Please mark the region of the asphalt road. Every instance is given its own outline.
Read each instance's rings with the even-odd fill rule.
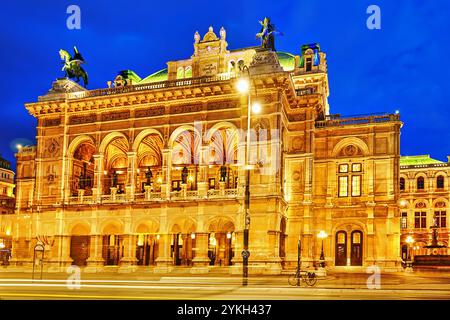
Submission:
[[[280,299],[287,300],[318,300],[349,299],[366,300],[387,299],[391,300],[406,299],[450,299],[450,273],[402,274],[381,274],[380,289],[367,289],[367,274],[330,274],[324,279],[320,279],[315,287],[308,287],[303,284],[299,287],[290,287],[286,276],[250,277],[248,286],[242,287],[241,278],[223,275],[196,276],[192,275],[166,276],[127,274],[91,274],[81,275],[80,281],[68,279],[68,274],[44,274],[42,281],[38,280],[32,281],[30,273],[0,273],[0,299],[26,300],[31,299],[61,299],[65,300],[80,299],[130,299],[135,300],[146,299],[182,299],[203,300],[207,299],[224,300]]]

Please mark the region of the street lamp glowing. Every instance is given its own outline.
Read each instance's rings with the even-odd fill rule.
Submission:
[[[321,239],[325,239],[328,235],[325,231],[321,230],[317,235],[317,237]]]
[[[399,203],[401,207],[406,207],[407,203],[407,201],[403,199],[399,201],[401,202]]]
[[[248,80],[243,78],[244,79],[239,79],[237,83],[237,88],[240,93],[247,93],[249,90],[249,82]]]
[[[23,147],[21,144],[16,144],[16,148],[20,151]]]
[[[408,236],[405,241],[407,241],[405,242],[411,245],[413,243],[414,243],[415,240],[414,239],[412,236]]]
[[[255,102],[254,104],[253,102],[252,108],[252,112],[256,114],[260,113],[262,108],[261,109],[261,105],[257,102]]]

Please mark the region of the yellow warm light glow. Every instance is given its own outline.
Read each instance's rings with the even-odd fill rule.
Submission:
[[[400,206],[402,207],[406,207],[407,203],[407,201],[405,200],[400,200]]]
[[[2,241],[0,244],[0,249],[6,248],[5,247],[5,245]]]
[[[229,231],[227,234],[227,238],[230,239],[231,238],[231,234]]]
[[[191,183],[194,179],[192,176],[189,176],[188,179]]]
[[[157,183],[160,184],[162,183],[162,178],[159,177],[157,180]]]
[[[239,79],[237,83],[237,88],[240,93],[247,93],[249,89],[249,81],[246,79]]]
[[[318,234],[317,237],[321,239],[323,239],[327,237],[328,235],[325,231],[321,230]]]
[[[17,144],[16,147],[19,151],[21,149],[24,147],[20,144]]]
[[[160,239],[160,235],[158,234],[156,237],[157,241],[158,240]]]
[[[408,236],[405,241],[409,244],[410,244],[414,243],[415,240],[414,239],[412,236]]]
[[[191,239],[195,239],[195,233],[191,233]]]
[[[252,112],[256,114],[260,113],[262,108],[260,104],[258,102],[254,102],[256,103],[253,103],[252,108]]]

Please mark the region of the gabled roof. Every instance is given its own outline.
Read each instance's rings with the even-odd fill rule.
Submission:
[[[442,164],[446,163],[432,158],[431,159],[430,155],[416,155],[412,156],[401,156],[400,159],[400,166],[420,165],[424,165],[437,164],[439,163]]]

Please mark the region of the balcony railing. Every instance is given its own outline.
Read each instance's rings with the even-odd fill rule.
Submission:
[[[350,125],[355,125],[375,123],[379,123],[395,121],[399,121],[400,119],[399,114],[374,114],[376,115],[358,116],[342,118],[340,115],[331,115],[325,120],[316,121],[315,125],[317,128],[332,127]]]
[[[92,97],[113,95],[118,94],[142,91],[160,89],[174,88],[175,87],[192,86],[206,84],[222,81],[230,80],[236,76],[228,72],[223,74],[219,74],[211,77],[206,77],[190,78],[166,81],[156,82],[145,84],[132,85],[128,86],[123,86],[111,88],[95,89],[93,90],[76,92],[68,94],[68,99],[80,99]]]
[[[161,201],[168,200],[173,201],[188,200],[211,199],[224,199],[237,198],[239,195],[237,189],[227,189],[219,190],[211,189],[213,190],[208,190],[206,196],[199,195],[198,190],[192,190],[183,192],[183,190],[170,192],[170,196],[167,198],[162,195],[161,192],[154,192],[136,193],[132,198],[124,194],[114,194],[100,195],[99,204],[126,203],[139,203],[155,201]],[[68,203],[72,205],[92,204],[96,204],[96,198],[93,196],[74,196],[69,198]],[[49,199],[45,204],[50,205],[55,203]]]

